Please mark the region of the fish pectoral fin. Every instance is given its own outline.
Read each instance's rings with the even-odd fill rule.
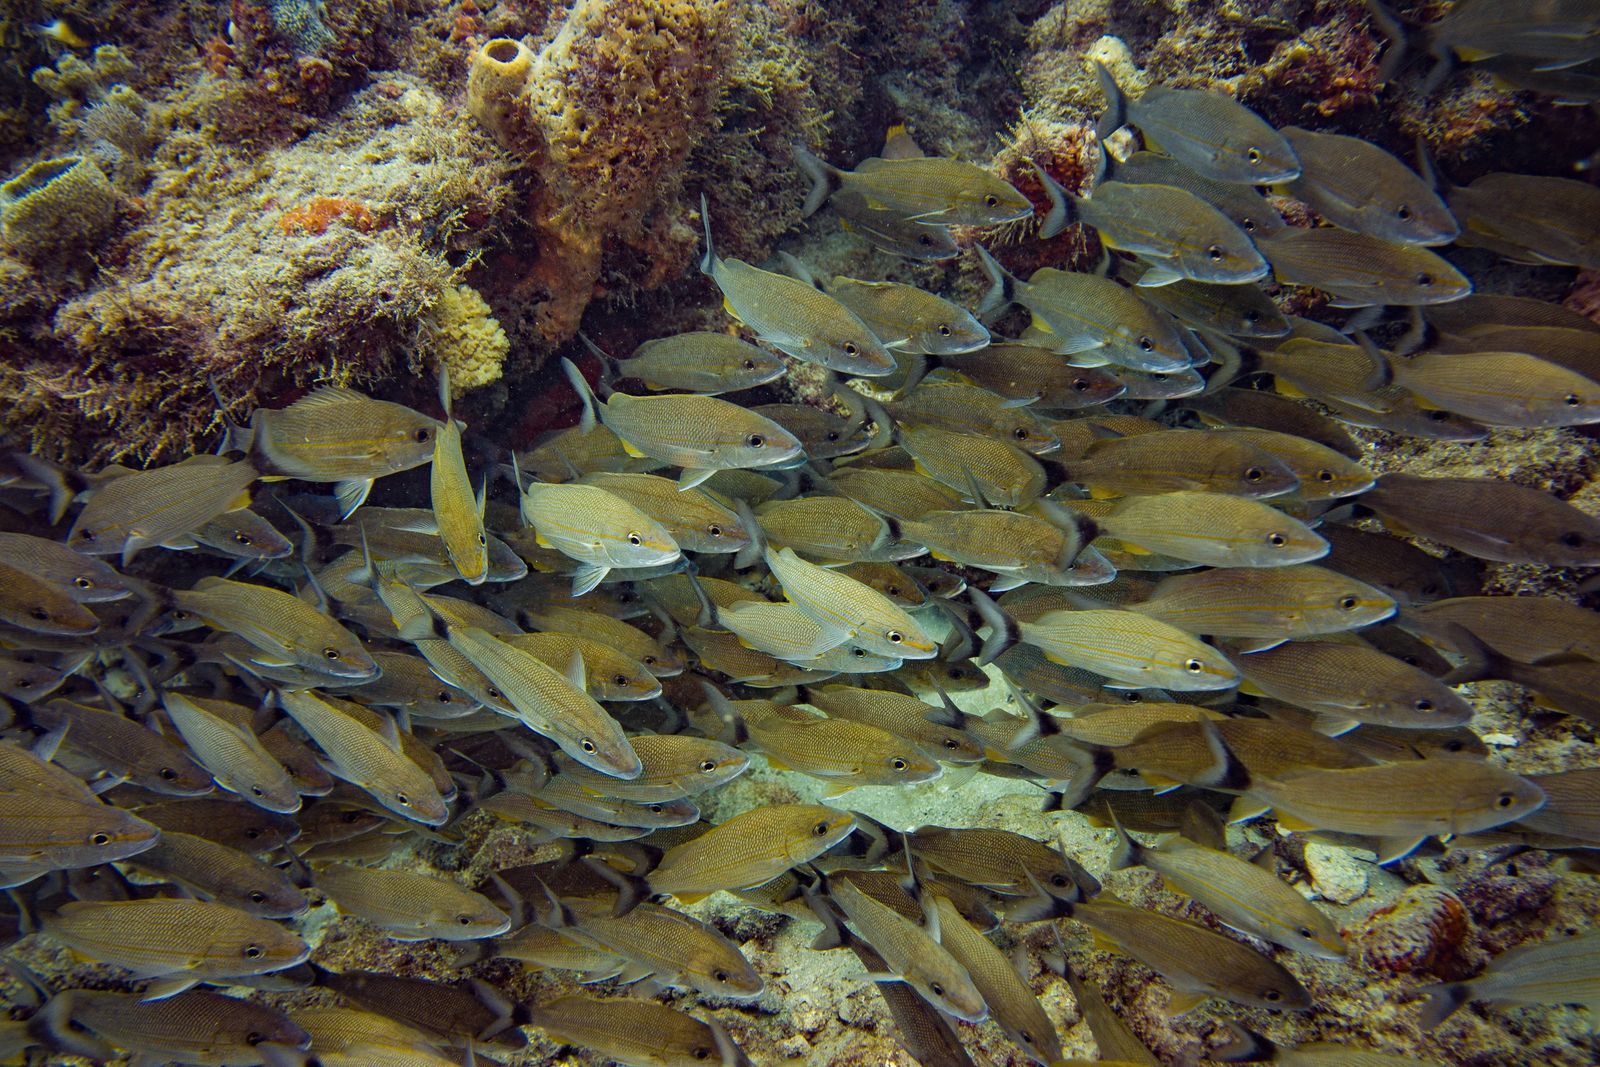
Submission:
[[[571,594],[574,598],[580,597],[594,589],[605,577],[609,573],[610,567],[586,563],[580,565],[574,574]]]
[[[1058,341],[1053,347],[1058,354],[1071,355],[1096,351],[1105,347],[1106,341],[1085,336]]]
[[[1124,954],[1122,948],[1112,939],[1097,930],[1091,930],[1091,945],[1095,950],[1100,951]]]
[[[180,975],[174,975],[152,981],[140,999],[144,1002],[164,1000],[177,995],[197,985],[198,978]]]
[[[641,451],[629,441],[619,436],[619,440],[624,450],[625,454],[631,458],[638,459],[647,458],[645,453]]]
[[[843,782],[834,784],[824,791],[823,796],[827,799],[833,799],[843,795],[851,791],[857,787],[854,783]]]
[[[1269,805],[1255,798],[1245,795],[1235,799],[1230,808],[1226,821],[1230,824],[1239,823],[1251,820],[1260,816],[1271,810]]]
[[[707,893],[676,893],[672,896],[685,906],[692,906],[707,898],[711,894]]]
[[[1427,835],[1415,836],[1389,837],[1377,839],[1375,848],[1380,866],[1389,864],[1405,858],[1426,840]]]
[[[696,487],[702,484],[717,472],[713,469],[684,468],[678,480],[678,491],[685,491]]]
[[[1306,821],[1280,811],[1276,815],[1276,821],[1280,830],[1286,830],[1292,832],[1312,832],[1318,829],[1315,825]]]
[[[1166,1008],[1166,1013],[1169,1018],[1175,1018],[1189,1012],[1209,998],[1209,994],[1198,991],[1174,989]]]
[[[1153,265],[1134,283],[1138,287],[1159,287],[1169,285],[1183,280],[1183,275],[1169,267],[1158,265]]]
[[[335,483],[334,494],[340,508],[340,518],[343,522],[366,500],[374,484],[375,479],[353,479]]]

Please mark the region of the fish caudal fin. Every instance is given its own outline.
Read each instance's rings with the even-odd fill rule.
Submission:
[[[988,664],[1019,640],[1019,633],[1016,621],[1004,613],[994,601],[978,588],[969,588],[970,598],[982,619],[991,629],[990,635],[984,639],[978,660],[979,664]]]
[[[596,401],[592,388],[574,363],[570,359],[562,358],[563,369],[583,403],[583,413],[579,424],[584,432],[592,431],[597,423]]]
[[[702,193],[700,199],[700,203],[704,236],[704,250],[700,263],[700,271],[707,276],[713,276],[717,258],[715,251],[711,228],[709,206],[706,196]]]
[[[1049,200],[1050,207],[1041,223],[1038,236],[1042,239],[1050,239],[1061,233],[1075,221],[1072,206],[1072,196],[1066,189],[1036,162],[1029,160],[1030,164],[1040,182],[1042,188]],[[1102,160],[1105,152],[1102,148]]]
[[[1430,1031],[1436,1028],[1472,998],[1470,982],[1432,984],[1420,991],[1428,997],[1421,1009],[1418,1021],[1423,1031]]]
[[[831,167],[800,144],[794,144],[793,150],[796,163],[812,184],[803,208],[803,217],[808,217],[816,212],[840,187],[839,170]]]
[[[1015,302],[1015,293],[1018,280],[1001,266],[981,245],[974,244],[980,259],[980,265],[992,284],[978,306],[979,318],[988,318],[998,314]]]

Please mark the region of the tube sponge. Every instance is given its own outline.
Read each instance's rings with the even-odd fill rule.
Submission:
[[[446,285],[431,313],[434,350],[439,363],[448,369],[452,395],[457,396],[500,379],[509,344],[507,336],[496,319],[491,316],[489,306],[477,291],[467,285],[453,286]]]
[[[523,43],[509,38],[496,38],[485,43],[473,57],[468,77],[467,104],[469,112],[507,149],[525,148],[530,123],[526,101],[521,99],[533,65],[533,54]]]
[[[75,155],[40,161],[0,187],[0,233],[24,257],[35,260],[91,244],[104,236],[116,219],[117,195],[105,173],[87,158]]]

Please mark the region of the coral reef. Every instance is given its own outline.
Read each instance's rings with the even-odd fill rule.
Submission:
[[[442,288],[436,305],[428,315],[429,330],[425,344],[440,365],[448,371],[452,395],[457,396],[500,380],[510,342],[497,320],[491,315],[489,306],[477,291],[466,285]]]
[[[0,186],[0,230],[11,247],[26,259],[45,260],[65,252],[84,251],[105,235],[116,219],[117,194],[103,171],[91,160],[81,156],[68,156],[37,162],[17,177]]]
[[[1484,960],[1484,954],[1476,948],[1473,922],[1466,906],[1456,894],[1439,886],[1419,885],[1408,887],[1396,900],[1374,912],[1356,938],[1364,967],[1394,974],[1424,974],[1448,981],[1467,977]]]

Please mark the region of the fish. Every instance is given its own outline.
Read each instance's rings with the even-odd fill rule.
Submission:
[[[1279,459],[1293,472],[1299,482],[1297,494],[1302,501],[1325,501],[1358,495],[1373,487],[1375,476],[1358,462],[1327,446],[1292,434],[1254,427],[1231,427],[1211,431],[1229,439],[1240,440],[1257,447]]]
[[[1003,342],[994,344],[976,353],[939,357],[929,361],[961,380],[966,380],[1009,401],[1023,401],[1043,411],[1076,410],[1098,406],[1122,396],[1129,387],[1114,373],[1105,367],[1075,367],[1045,347]]]
[[[1254,112],[1222,93],[1154,86],[1136,99],[1128,100],[1109,70],[1098,62],[1094,66],[1108,106],[1097,130],[1107,135],[1127,124],[1137,127],[1148,144],[1169,155],[1204,177],[1219,181],[1253,185],[1268,185],[1292,180],[1301,173],[1301,164],[1293,146]]]
[[[142,550],[181,537],[226,511],[249,505],[251,487],[260,475],[247,461],[202,454],[171,465],[140,471],[117,472],[94,487],[66,537],[66,547],[89,556],[118,555],[124,567]]]
[[[931,512],[916,520],[901,523],[903,535],[929,548],[935,558],[993,571],[1000,578],[990,589],[1004,590],[1029,582],[1051,585],[1087,584],[1111,578],[1111,571],[1089,546],[1098,532],[1098,524],[1087,516],[1059,505],[1038,515],[992,509],[970,509]]]
[[[1526,942],[1493,958],[1482,975],[1468,981],[1440,983],[1423,988],[1428,997],[1418,1021],[1425,1031],[1434,1030],[1460,1008],[1474,1001],[1519,1005],[1580,1004],[1592,1011],[1600,1004],[1600,936],[1590,931],[1563,935],[1559,933],[1540,942]]]
[[[725,260],[717,255],[711,233],[710,212],[702,196],[705,248],[700,264],[701,272],[713,280],[722,294],[725,310],[767,343],[793,358],[855,376],[883,376],[896,367],[893,355],[868,324],[843,303],[804,280],[764,270],[737,259]]]
[[[248,854],[198,836],[166,830],[155,845],[131,858],[133,865],[174,880],[204,898],[224,904],[260,918],[287,919],[303,914],[308,902],[288,875]]]
[[[154,1002],[135,994],[82,988],[60,991],[39,1011],[38,1022],[51,1038],[71,1046],[90,1040],[108,1047],[94,1050],[95,1057],[113,1058],[113,1046],[142,1056],[185,1063],[245,1064],[262,1061],[258,1045],[284,1049],[306,1049],[312,1037],[280,1010],[255,1001],[228,996],[197,988]]]
[[[1600,324],[1559,304],[1524,296],[1488,293],[1476,293],[1462,300],[1442,305],[1431,305],[1422,310],[1427,324],[1446,334],[1460,334],[1483,328],[1558,328],[1600,333]]]
[[[1249,1007],[1306,1012],[1313,1006],[1311,995],[1287,968],[1244,944],[1192,922],[1126,904],[1107,892],[1091,901],[1075,902],[1040,896],[1046,913],[1064,915],[1088,926],[1102,946],[1128,955],[1154,970],[1174,988],[1166,1010],[1170,1016],[1182,1015],[1212,996]]]
[[[0,658],[0,694],[22,703],[29,704],[44,699],[61,686],[75,671],[77,664],[70,663],[53,666],[47,662],[33,662],[31,658],[6,656]]]
[[[891,158],[873,157],[863,161],[854,171],[844,171],[825,163],[800,144],[793,145],[795,162],[812,184],[802,211],[807,218],[831,200],[840,200],[909,221],[935,225],[993,226],[1025,219],[1034,214],[1033,204],[1009,183],[970,163],[935,157]]]
[[[574,761],[562,754],[555,759],[561,774],[571,776],[584,788],[593,793],[644,803],[672,800],[694,795],[719,787],[744,773],[750,762],[749,755],[713,739],[669,734],[640,734],[629,739],[644,768],[637,778],[625,780],[601,774]]]
[[[224,789],[265,810],[287,815],[300,810],[302,800],[288,771],[248,727],[251,709],[169,689],[162,693],[163,709],[194,757]]]
[[[778,424],[800,441],[807,458],[811,460],[833,459],[862,451],[871,440],[867,424],[859,418],[846,418],[810,404],[760,404],[749,410]],[[753,505],[773,494],[764,492],[761,499],[744,496]],[[724,471],[713,477],[724,477],[731,472]]]
[[[511,918],[483,896],[452,880],[410,870],[361,868],[344,864],[331,864],[315,872],[314,886],[334,901],[341,911],[374,924],[392,940],[417,941],[435,938],[454,941],[500,936],[510,928]]]
[[[990,333],[970,312],[948,300],[914,286],[893,282],[871,282],[839,275],[826,282],[814,279],[797,260],[790,256],[786,261],[802,280],[807,280],[853,312],[886,347],[902,352],[940,355],[972,352],[983,348],[990,343]]]
[[[0,882],[7,887],[19,886],[49,871],[88,867],[129,858],[155,846],[161,832],[154,824],[122,809],[104,803],[92,795],[69,795],[33,788],[16,788],[21,783],[7,782],[0,792],[4,809],[0,819]]]
[[[1491,325],[1475,326],[1458,334],[1441,332],[1430,347],[1432,352],[1519,352],[1534,356],[1578,374],[1591,381],[1600,380],[1600,335],[1591,329],[1559,326]]]
[[[835,877],[824,883],[828,904],[838,908],[853,935],[868,944],[886,963],[885,977],[903,980],[929,1003],[963,1022],[978,1023],[989,1017],[988,1005],[965,969],[940,942],[940,918],[930,903],[923,912],[925,923],[919,923],[865,892],[849,877]],[[842,928],[820,904],[825,931],[812,947],[825,948],[848,942]]]
[[[1127,605],[1129,610],[1193,633],[1221,637],[1251,638],[1276,642],[1345,631],[1379,622],[1395,614],[1396,602],[1380,590],[1312,563],[1267,569],[1220,568],[1189,574],[1172,574],[1158,583],[1147,599]]]
[[[1329,294],[1335,307],[1361,307],[1383,305],[1428,305],[1462,299],[1472,292],[1472,281],[1449,262],[1424,248],[1330,227],[1288,229],[1275,236],[1262,239],[1262,251],[1270,262],[1275,279],[1283,285],[1306,285]]]
[[[790,602],[823,627],[839,630],[867,650],[881,655],[911,659],[926,659],[935,656],[937,645],[914,619],[885,596],[861,582],[802,560],[788,547],[775,552],[769,548],[764,558]]]
[[[1013,303],[1021,304],[1032,314],[1034,326],[1041,332],[1040,345],[1063,355],[1089,357],[1108,363],[1155,372],[1173,371],[1188,367],[1192,360],[1175,326],[1140,300],[1133,290],[1096,275],[1040,268],[1025,282],[1011,275],[982,246],[978,246],[980,263],[992,283],[979,308],[983,314],[997,313]]]
[[[959,257],[960,249],[947,226],[903,218],[891,209],[876,209],[869,207],[867,199],[858,194],[840,190],[832,199],[842,231],[858,235],[881,250],[919,262],[938,262]]]
[[[619,497],[663,526],[670,537],[683,551],[701,553],[736,553],[751,543],[751,532],[745,528],[739,515],[702,490],[680,491],[672,480],[649,474],[595,472],[584,476],[582,481]]]
[[[1577,426],[1600,422],[1600,383],[1575,371],[1527,353],[1478,351],[1466,353],[1421,353],[1392,361],[1395,384],[1416,394],[1428,404],[1489,425],[1529,427]]]
[[[1466,724],[1473,717],[1472,707],[1461,697],[1427,673],[1368,646],[1331,641],[1288,642],[1274,648],[1231,657],[1245,679],[1247,689],[1320,713],[1334,720],[1352,720],[1408,729],[1445,729]]]
[[[1219,209],[1185,189],[1168,185],[1138,185],[1112,180],[1097,183],[1090,199],[1072,194],[1039,170],[1052,208],[1041,228],[1041,235],[1052,236],[1075,223],[1087,224],[1095,230],[1103,246],[1134,255],[1149,265],[1136,282],[1137,287],[1154,287],[1187,280],[1217,284],[1245,284],[1266,277],[1270,266],[1249,236]]]
[[[381,1063],[398,1067],[459,1067],[460,1057],[447,1054],[423,1032],[388,1016],[360,1009],[326,1006],[301,1006],[296,1009],[295,1020],[311,1034],[316,1064],[322,1067],[362,1067],[367,1064]]]
[[[1079,482],[1106,493],[1141,494],[1193,491],[1224,493],[1250,499],[1264,499],[1292,492],[1299,486],[1299,479],[1286,463],[1244,438],[1225,438],[1206,430],[1172,429],[1096,441],[1079,457],[1052,461],[1065,480]]]
[[[1188,324],[1238,337],[1263,339],[1287,336],[1290,327],[1282,313],[1259,287],[1248,285],[1220,285],[1183,279],[1166,285],[1146,287],[1137,290],[1141,300]]]
[[[1063,958],[1058,969],[1064,972],[1081,1015],[1088,1026],[1103,1060],[1134,1065],[1138,1067],[1159,1067],[1159,1062],[1106,1002],[1094,982],[1086,976],[1080,979],[1076,974],[1067,969]]]
[[[1349,136],[1289,126],[1278,131],[1293,148],[1301,163],[1301,175],[1283,185],[1284,192],[1302,201],[1334,225],[1386,241],[1427,246],[1448,244],[1458,236],[1461,226],[1431,184],[1392,155],[1368,141]]]
[[[910,471],[886,470],[867,468],[841,468],[829,478],[835,491],[901,521],[917,519],[930,512],[961,509],[964,505],[959,492],[933,478]]]
[[[331,617],[292,594],[271,587],[212,577],[201,578],[190,590],[174,590],[171,595],[175,608],[215,629],[240,636],[257,650],[253,659],[264,667],[299,666],[336,680],[351,681],[369,680],[377,676],[378,667],[357,637]]]
[[[678,543],[661,523],[627,501],[593,484],[548,484],[535,482],[525,487],[521,500],[522,521],[536,529],[540,546],[552,547],[580,563],[573,583],[573,596],[580,596],[601,582],[613,568],[650,567],[670,563],[682,557]]]
[[[1335,523],[1325,523],[1317,530],[1332,548],[1326,563],[1333,569],[1383,589],[1405,607],[1411,609],[1449,596],[1475,592],[1482,584],[1481,565],[1467,557],[1445,561],[1416,547],[1412,542],[1387,534]]]
[[[837,845],[854,831],[857,819],[850,813],[824,805],[772,804],[748,810],[721,823],[694,838],[669,849],[646,878],[636,879],[612,873],[623,880],[616,910],[621,914],[634,905],[643,893],[668,893],[687,903],[720,890],[737,890],[759,885],[800,864],[806,863]]]
[[[628,1067],[690,1067],[719,1061],[725,1067],[749,1067],[749,1060],[715,1021],[707,1023],[665,1004],[633,998],[600,999],[581,995],[568,995],[541,1003],[529,1010],[531,1024],[558,1041],[592,1049]]]
[[[586,692],[599,701],[637,701],[653,699],[661,694],[660,683],[645,665],[618,652],[602,642],[569,634],[553,633],[518,634],[501,639],[506,643],[531,653],[558,672],[569,666],[575,653],[582,658],[585,669]]]
[[[429,826],[443,825],[450,812],[432,777],[405,754],[395,725],[387,716],[379,716],[384,729],[374,730],[344,710],[307,691],[278,690],[277,698],[284,711],[297,722],[328,757],[330,771],[365,792],[390,812]]]
[[[101,773],[126,780],[157,793],[173,796],[198,796],[212,791],[212,776],[185,751],[184,747],[121,713],[64,699],[56,699],[30,709],[26,716],[36,725],[50,731],[64,730],[63,747],[56,752],[55,760],[69,767],[81,761],[90,769],[83,775],[87,780]]]
[[[312,963],[315,985],[333,991],[346,1000],[418,1030],[443,1044],[469,1046],[478,1040],[501,1049],[520,1050],[528,1043],[518,1028],[525,1020],[525,1011],[514,1005],[502,990],[479,978],[457,985],[375,971],[333,972]]]
[[[924,903],[936,912],[940,943],[963,969],[989,1010],[990,1016],[1033,1062],[1050,1067],[1062,1058],[1060,1039],[1052,1022],[1029,987],[1006,956],[975,928],[947,897],[934,890]]]
[[[70,637],[83,637],[94,633],[101,628],[101,621],[90,609],[75,598],[68,586],[47,581],[8,563],[0,562],[0,622],[30,633]]]
[[[1198,901],[1229,927],[1303,954],[1322,959],[1344,959],[1349,951],[1334,922],[1268,868],[1178,837],[1165,840],[1155,848],[1135,842],[1119,825],[1113,824],[1117,837],[1111,861],[1112,870],[1137,865],[1156,871],[1169,886]]]
[[[847,497],[811,496],[764,502],[754,513],[769,543],[789,547],[810,558],[830,562],[890,561],[912,558],[924,554],[921,546],[904,539],[894,525]]]
[[[247,434],[230,426],[230,440],[250,438],[245,450],[260,463],[265,474],[334,484],[343,517],[354,511],[365,499],[375,479],[418,467],[432,460],[442,423],[402,405],[372,398],[353,389],[329,386],[318,388],[284,409],[257,408]]]
[[[639,380],[653,391],[676,390],[713,395],[753,388],[780,379],[786,372],[786,365],[781,357],[728,333],[708,331],[693,331],[647,341],[637,347],[629,359],[614,361],[617,376]]]
[[[1404,856],[1429,835],[1473,833],[1516,821],[1542,808],[1546,798],[1536,784],[1489,763],[1472,760],[1419,760],[1359,767],[1289,771],[1274,778],[1254,776],[1248,794],[1275,809],[1279,824],[1381,838],[1380,863],[1388,863]]]
[[[715,397],[676,394],[636,397],[614,392],[604,403],[599,402],[575,365],[563,359],[563,369],[585,404],[581,425],[587,432],[599,418],[632,451],[684,469],[678,485],[687,490],[705,481],[715,470],[778,466],[804,454],[799,440],[773,420]]]
[[[1002,437],[1030,454],[1045,454],[1059,449],[1059,441],[1044,422],[1025,407],[1010,403],[999,396],[979,387],[960,382],[925,381],[899,399],[884,405],[884,409],[898,422],[937,427],[965,434]]]
[[[0,562],[13,571],[18,571],[46,585],[59,587],[80,604],[103,603],[120,600],[134,594],[134,585],[101,559],[74,550],[59,542],[26,533],[0,531]]]
[[[1167,688],[1176,691],[1203,691],[1227,689],[1239,682],[1238,672],[1219,652],[1173,625],[1135,612],[1113,609],[1049,611],[1030,621],[1016,621],[980,593],[968,591],[992,632],[985,640],[980,662],[990,662],[1017,640],[1038,647],[1051,661],[1097,673],[1119,686]]]
[[[1361,497],[1361,505],[1376,512],[1390,531],[1420,536],[1452,547],[1478,558],[1502,562],[1541,564],[1554,567],[1600,565],[1600,520],[1545,492],[1497,477],[1437,478],[1394,473],[1379,477],[1376,487]]]
[[[675,910],[645,902],[621,916],[613,916],[609,900],[569,898],[556,902],[555,916],[545,922],[572,931],[631,962],[626,974],[650,974],[660,984],[690,988],[706,995],[746,1002],[760,995],[765,982],[734,942],[707,924]]]
[[[177,994],[199,983],[267,974],[293,967],[305,961],[311,951],[303,940],[275,921],[259,918],[219,903],[182,898],[153,898],[94,902],[72,901],[43,918],[43,928],[51,937],[81,955],[159,980],[146,992],[146,1000]]]
[[[762,701],[728,702],[716,699],[712,707],[722,706],[742,727],[741,734],[775,766],[820,778],[832,785],[831,797],[860,785],[899,785],[927,781],[939,776],[942,767],[909,740],[872,725],[845,718],[821,717],[803,709],[789,709]]]
[[[1234,387],[1226,387],[1216,391],[1186,399],[1184,406],[1198,412],[1202,420],[1211,425],[1250,426],[1294,435],[1323,445],[1351,459],[1360,459],[1361,449],[1342,426],[1304,403],[1272,391]]]
[[[1124,497],[1109,503],[1103,512],[1093,507],[1088,511],[1100,532],[1144,550],[1198,563],[1222,567],[1278,567],[1310,562],[1328,554],[1328,542],[1303,523],[1259,501],[1217,493],[1180,491],[1153,495]]]
[[[599,612],[565,605],[555,605],[521,612],[521,621],[533,629],[573,634],[608,643],[616,650],[643,664],[659,679],[682,673],[684,664],[673,651],[668,640],[656,638],[623,620],[609,617]],[[590,594],[583,599],[588,600],[595,595]]]
[[[439,394],[447,415],[434,437],[434,448],[430,466],[430,496],[436,531],[457,574],[470,585],[482,584],[488,573],[488,543],[484,523],[487,489],[486,482],[474,493],[463,455],[461,428],[451,415],[451,392],[447,374],[441,373]]]
[[[1255,359],[1261,369],[1273,375],[1275,387],[1281,394],[1309,396],[1335,407],[1336,415],[1340,404],[1381,412],[1390,406],[1389,398],[1382,391],[1393,385],[1393,370],[1389,359],[1381,351],[1346,342],[1328,342],[1307,338],[1293,337],[1269,350],[1257,350]]]
[[[927,703],[912,696],[891,691],[832,684],[819,687],[803,687],[799,693],[806,702],[836,719],[846,719],[872,726],[915,743],[927,756],[949,763],[973,763],[983,759],[982,750],[962,728],[964,717],[961,713]]]
[[[490,680],[516,712],[516,718],[530,728],[552,739],[570,756],[592,768],[620,778],[637,778],[642,766],[618,723],[595,701],[584,692],[584,668],[581,656],[573,656],[571,677],[547,665],[531,653],[501,641],[479,627],[441,624],[448,641]]]
[[[1588,183],[1568,178],[1498,172],[1483,175],[1467,186],[1450,189],[1448,197],[1452,210],[1463,224],[1457,244],[1487,248],[1516,262],[1577,266],[1584,269],[1600,269],[1600,224],[1595,221],[1600,208],[1600,191]]]
[[[1034,457],[1009,441],[984,435],[962,433],[937,426],[907,423],[899,425],[896,432],[901,446],[914,461],[916,471],[962,493],[970,493],[975,485],[983,500],[996,506],[1019,508],[1030,504],[1043,493],[1047,482],[1045,471]]]
[[[1244,232],[1252,237],[1270,235],[1283,229],[1286,224],[1278,210],[1251,184],[1221,181],[1203,176],[1173,157],[1142,149],[1121,162],[1109,161],[1108,177],[1131,184],[1156,184],[1178,187],[1196,195],[1219,209]]]
[[[1411,607],[1402,615],[1401,624],[1428,638],[1440,637],[1452,644],[1448,626],[1459,625],[1488,646],[1515,660],[1530,664],[1569,656],[1600,662],[1600,614],[1554,596],[1460,596]]]

